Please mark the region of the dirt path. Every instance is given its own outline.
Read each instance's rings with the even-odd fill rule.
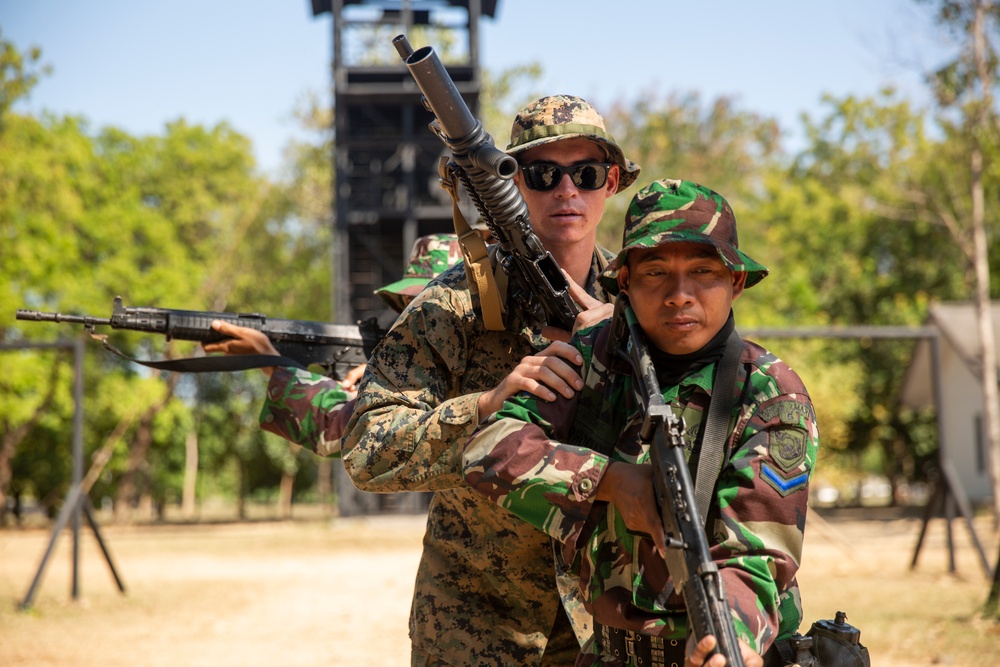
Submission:
[[[70,599],[71,533],[61,536],[30,612],[14,610],[25,596],[51,535],[44,530],[0,531],[0,667],[319,667],[349,665],[408,665],[407,616],[423,531],[424,517],[379,517],[313,522],[102,528],[111,553],[128,591],[120,596],[89,529],[81,531],[81,600]],[[974,612],[989,588],[963,525],[955,524],[958,576],[948,575],[945,523],[933,522],[915,571],[909,568],[920,520],[890,519],[874,521],[838,519],[813,524],[801,573],[808,619],[829,618],[845,608],[871,650],[875,667],[973,666],[995,658],[1000,641],[997,625],[976,619]],[[976,528],[990,558],[996,558],[996,540],[986,524]]]

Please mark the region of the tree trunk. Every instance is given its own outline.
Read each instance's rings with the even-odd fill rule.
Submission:
[[[147,455],[152,443],[152,421],[158,411],[158,407],[151,407],[142,417],[130,445],[127,466],[119,484],[115,499],[115,524],[126,524],[131,522],[141,500],[142,484],[140,477],[147,467],[146,462]]]
[[[283,519],[291,519],[292,499],[295,475],[284,470],[282,473],[279,490],[279,504],[278,502],[279,517]]]
[[[197,432],[193,429],[187,433],[185,444],[185,463],[182,494],[182,516],[186,519],[194,519],[196,514],[196,489],[199,461],[199,453]]]
[[[140,482],[140,474],[148,470],[147,456],[153,442],[152,425],[155,418],[171,398],[180,374],[172,373],[167,381],[167,389],[161,401],[150,406],[141,417],[136,433],[131,443],[127,466],[119,485],[115,500],[114,515],[116,523],[129,523],[132,510],[140,502],[140,494],[147,492]]]
[[[248,484],[246,466],[242,460],[238,460],[239,480],[239,487],[237,503],[237,515],[239,520],[246,520],[246,505]]]
[[[332,477],[332,462],[330,458],[324,457],[318,461],[317,472],[317,485],[318,499],[322,516],[326,517],[331,514],[332,492],[331,475]]]
[[[998,388],[997,358],[990,297],[990,271],[988,261],[988,245],[985,221],[982,150],[979,137],[989,131],[987,111],[992,108],[991,77],[986,64],[985,35],[985,21],[986,3],[976,0],[972,28],[973,56],[982,99],[976,101],[976,112],[972,120],[972,147],[970,159],[975,286],[975,302],[981,349],[981,379],[984,396],[984,421],[988,440],[989,468],[993,491],[993,526],[1000,526],[1000,394]]]

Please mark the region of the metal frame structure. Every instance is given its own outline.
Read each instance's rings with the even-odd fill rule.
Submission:
[[[117,571],[93,513],[92,505],[83,484],[83,461],[84,457],[83,436],[84,405],[83,400],[83,369],[84,339],[78,338],[72,341],[58,341],[50,343],[0,343],[0,351],[31,349],[72,349],[74,361],[74,379],[73,384],[74,406],[72,448],[73,465],[71,486],[58,515],[46,550],[27,593],[18,606],[19,611],[30,607],[43,577],[45,569],[61,534],[69,522],[72,529],[72,561],[71,594],[73,600],[79,599],[79,571],[80,551],[79,546],[81,518],[85,517],[95,536],[120,592],[125,594],[125,586]]]

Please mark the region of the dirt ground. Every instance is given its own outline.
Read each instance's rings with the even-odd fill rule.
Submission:
[[[52,536],[46,529],[0,530],[0,667],[307,667],[408,664],[407,616],[425,523],[420,515],[325,520],[100,528],[127,591],[120,594],[91,531],[85,525],[80,534],[80,599],[71,598],[72,533],[60,535],[29,610],[19,611]],[[946,521],[932,520],[915,569],[911,567],[922,518],[883,511],[876,519],[840,512],[812,522],[800,575],[808,620],[825,619],[844,609],[871,651],[874,667],[1000,665],[1000,626],[977,615],[990,586],[964,522],[952,522],[957,574],[949,574]],[[998,539],[985,519],[974,527],[991,565],[996,560]]]

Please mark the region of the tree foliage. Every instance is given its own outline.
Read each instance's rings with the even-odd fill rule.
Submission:
[[[332,115],[312,96],[301,102],[296,113],[310,137],[287,147],[285,176],[268,179],[256,172],[249,140],[224,122],[208,128],[177,118],[153,136],[133,136],[115,127],[92,129],[83,117],[17,114],[11,106],[45,74],[36,49],[23,54],[0,37],[0,338],[14,344],[70,338],[78,333],[66,326],[16,322],[12,313],[20,307],[108,316],[116,294],[128,304],[190,309],[257,311],[278,317],[324,320],[331,316]],[[941,105],[922,109],[890,88],[870,97],[825,97],[821,113],[803,118],[805,145],[789,154],[778,122],[723,97],[708,101],[695,92],[662,94],[650,90],[602,111],[627,156],[643,167],[638,183],[610,200],[598,242],[616,250],[625,208],[637,188],[659,177],[693,179],[720,192],[733,204],[740,226],[741,247],[772,270],[772,276],[740,297],[740,328],[922,324],[933,301],[968,300],[972,287],[971,238],[962,224],[970,215],[968,154],[974,143],[984,156],[982,184],[986,202],[1000,199],[996,123],[972,135],[959,105],[972,80],[971,62],[960,58],[929,77]],[[316,457],[262,432],[256,422],[265,379],[256,372],[173,377],[148,372],[89,343],[84,359],[87,455],[110,442],[115,451],[92,493],[131,507],[141,501],[155,508],[179,502],[186,436],[195,432],[200,450],[199,495],[271,499],[294,477],[302,494],[317,477]],[[897,398],[913,344],[903,341],[763,340],[803,376],[816,404],[824,447],[819,476],[876,471],[898,482],[920,479],[936,445],[932,416],[900,409]],[[73,376],[66,350],[1,351],[5,373],[0,374],[0,506],[7,495],[32,496],[54,509],[69,484]],[[511,118],[524,103],[551,91],[537,91],[542,66],[534,62],[497,73],[484,71],[480,116],[498,145],[505,146]],[[113,339],[126,353],[142,357],[193,354],[196,346],[115,332]],[[462,55],[444,34],[410,35],[413,45],[434,44],[445,60]],[[391,34],[359,34],[361,50],[379,45],[378,63],[396,62],[386,45]],[[945,25],[962,25],[965,3],[941,2]],[[986,225],[994,238],[997,211],[986,206]],[[990,243],[989,264],[1000,262],[1000,244]],[[985,62],[995,71],[997,55],[991,49]]]
[[[314,194],[329,189],[329,159],[318,160],[322,147],[293,147],[294,183],[271,182],[257,174],[249,140],[224,123],[211,127],[192,125],[181,118],[167,124],[160,135],[134,136],[112,126],[92,132],[84,118],[48,116],[30,117],[7,109],[0,130],[0,255],[4,268],[0,280],[0,338],[11,344],[67,339],[80,333],[66,326],[14,321],[14,310],[26,308],[109,316],[114,296],[121,296],[126,304],[188,309],[258,311],[277,317],[324,319],[329,312],[329,199]],[[262,395],[263,378],[251,373],[217,377],[214,394],[195,378],[160,377],[89,344],[85,356],[85,440],[88,456],[113,433],[124,433],[93,493],[131,507],[143,502],[155,508],[177,500],[182,476],[185,433],[198,430],[209,472],[239,469],[233,480],[267,479],[253,469],[287,470],[300,455],[266,440],[256,427],[253,399]],[[64,496],[69,482],[72,369],[64,352],[6,351],[0,386],[2,453],[0,457],[0,508],[8,494],[30,495],[54,505]],[[126,353],[142,358],[196,354],[196,346],[116,331],[113,342]],[[28,91],[31,80],[22,66],[4,70],[4,100]],[[208,394],[228,417],[213,419],[214,410],[199,410]],[[12,44],[0,41],[6,62],[23,63]]]

